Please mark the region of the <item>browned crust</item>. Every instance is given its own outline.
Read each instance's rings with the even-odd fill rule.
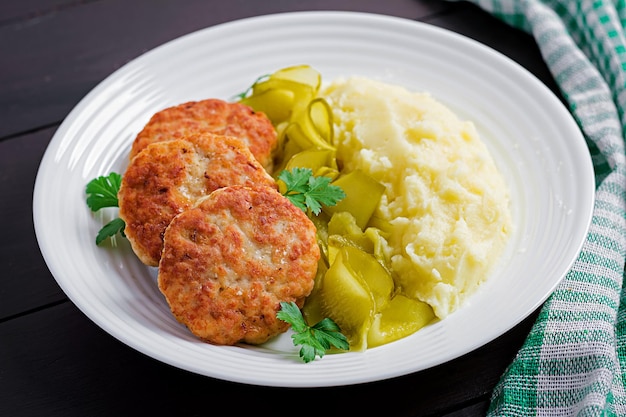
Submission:
[[[264,113],[256,112],[248,106],[237,102],[232,103],[212,98],[199,101],[191,101],[167,108],[155,113],[136,137],[132,146],[130,154],[131,159],[149,144],[165,140],[178,139],[188,135],[208,132],[218,134],[238,137],[245,142],[255,157],[269,173],[272,169],[272,154],[277,144],[277,134],[271,122]]]
[[[209,134],[188,136],[182,139],[154,143],[149,145],[133,158],[123,176],[119,194],[119,215],[126,223],[125,233],[135,253],[142,262],[150,266],[157,266],[161,255],[163,232],[174,216],[193,206],[198,199],[221,187],[238,184],[252,186],[263,185],[275,187],[276,183],[256,160],[242,141],[233,137]]]
[[[219,189],[200,201],[198,205],[177,216],[166,229],[164,250],[159,267],[158,284],[176,318],[198,337],[213,344],[230,345],[240,342],[259,344],[287,330],[288,324],[276,318],[280,301],[295,302],[301,306],[313,287],[320,252],[316,239],[316,230],[310,219],[276,190],[268,187],[254,188],[236,186]]]

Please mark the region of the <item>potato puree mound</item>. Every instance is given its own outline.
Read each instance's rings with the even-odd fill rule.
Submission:
[[[399,87],[364,78],[338,79],[324,88],[323,95],[331,104],[337,135],[338,159],[343,161],[345,170],[361,169],[385,185],[386,189],[376,216],[390,226],[387,253],[394,271],[396,284],[404,294],[429,303],[439,318],[444,318],[456,309],[486,278],[503,251],[511,230],[511,220],[508,190],[492,158],[471,122],[462,121],[449,109],[426,93],[413,93]]]

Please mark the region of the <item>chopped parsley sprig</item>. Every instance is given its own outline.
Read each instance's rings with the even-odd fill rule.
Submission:
[[[345,197],[345,193],[340,187],[330,184],[331,179],[324,176],[314,176],[312,170],[308,168],[301,168],[297,167],[290,170],[285,170],[281,172],[278,178],[284,182],[286,186],[286,190],[283,194],[295,205],[305,212],[310,209],[316,215],[320,213],[322,205],[329,206],[334,206]]]
[[[86,189],[87,198],[86,201],[89,208],[94,212],[96,212],[103,208],[112,207],[119,207],[119,204],[117,195],[121,185],[122,178],[120,174],[112,172],[107,176],[100,176],[92,180],[87,184]],[[96,244],[99,245],[108,238],[114,236],[119,233],[124,237],[125,222],[120,218],[115,218],[100,229],[96,237]]]
[[[293,302],[280,302],[281,309],[277,314],[277,318],[290,324],[294,333],[291,337],[295,346],[302,345],[299,354],[300,358],[306,363],[313,361],[318,355],[321,359],[325,354],[327,350],[333,347],[343,350],[349,350],[349,343],[346,337],[341,333],[338,325],[331,318],[325,318],[311,327],[307,324],[298,306]]]

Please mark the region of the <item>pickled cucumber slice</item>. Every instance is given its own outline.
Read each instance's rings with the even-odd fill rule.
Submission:
[[[294,102],[294,93],[286,89],[273,88],[252,95],[241,100],[242,103],[252,107],[255,111],[265,113],[266,115],[275,126],[280,123],[286,120],[291,116],[291,112]]]
[[[296,65],[283,68],[276,71],[270,77],[271,79],[296,82],[300,84],[306,85],[313,89],[316,93],[318,91],[321,85],[321,74],[312,67],[306,64]]]
[[[339,249],[344,246],[354,246],[372,255],[390,272],[390,260],[387,255],[389,251],[389,245],[387,239],[389,235],[374,227],[367,227],[363,232],[358,225],[354,217],[348,212],[339,212],[333,214],[328,223],[327,232],[327,247],[328,257],[331,263]]]
[[[376,304],[373,296],[364,280],[353,272],[343,258],[343,253],[339,253],[335,261],[324,275],[320,290],[321,304],[323,314],[333,319],[339,326],[342,332],[348,339],[352,350],[361,351],[367,349],[367,336],[375,311]]]
[[[366,235],[356,223],[354,216],[348,212],[336,212],[331,217],[327,227],[329,258],[332,263],[337,253],[341,247],[348,246],[354,246],[368,253],[374,253],[375,248],[371,238]]]
[[[328,249],[328,241],[329,239],[327,226],[329,220],[326,214],[320,211],[320,214],[316,216],[311,216],[310,218],[314,225],[316,229],[316,239],[321,252],[321,257],[320,261],[325,263],[325,271],[332,262],[329,262]],[[319,267],[318,269],[318,275],[319,273]]]
[[[310,168],[315,176],[326,175],[333,179],[338,175],[338,169],[336,159],[335,151],[327,149],[309,149],[300,152],[292,156],[286,164],[285,169],[290,170],[297,167],[302,168]]]
[[[365,282],[374,299],[376,311],[381,311],[387,304],[390,300],[394,289],[394,282],[391,276],[385,268],[371,255],[357,248],[350,246],[346,246],[341,249],[339,253],[342,261],[352,274],[356,275]]]
[[[347,246],[340,249],[334,261],[323,277],[318,293],[314,294],[311,303],[310,309],[312,316],[317,302],[321,307],[321,312],[335,321],[349,340],[352,350],[363,350],[367,348],[367,340],[369,329],[375,314],[387,305],[394,290],[394,282],[390,275],[372,255],[368,254],[357,248]]]
[[[332,214],[344,211],[351,213],[354,217],[357,225],[363,230],[367,225],[369,221],[379,204],[381,198],[385,190],[385,186],[364,172],[358,169],[340,176],[332,183],[344,189],[346,197],[341,201],[337,205],[325,208],[328,213]]]
[[[308,103],[305,109],[294,109],[290,124],[287,128],[285,132],[289,139],[294,141],[303,149],[308,149],[313,148],[318,149],[335,150],[333,143],[332,111],[324,98],[315,98]]]
[[[350,212],[344,211],[334,213],[330,219],[328,226],[329,234],[345,235],[350,236],[358,236],[362,234],[361,228],[356,224],[356,219]]]
[[[392,298],[385,308],[380,311],[374,318],[367,337],[367,341],[368,347],[374,347],[389,343],[407,336],[414,333],[434,320],[435,316],[431,307],[426,303],[399,294]]]
[[[318,263],[318,270],[315,278],[315,282],[313,290],[307,298],[302,308],[302,313],[307,323],[312,324],[317,323],[325,318],[322,307],[322,295],[321,288],[324,276],[327,272],[328,268],[324,260],[320,259]]]
[[[260,77],[250,89],[251,93],[241,98],[241,102],[250,106],[257,111],[262,111],[267,115],[277,129],[280,124],[293,122],[297,117],[304,120],[296,122],[298,129],[304,136],[313,133],[329,140],[332,138],[332,120],[328,106],[323,99],[316,99],[321,83],[321,73],[308,65],[297,65],[280,69],[265,77]],[[306,119],[302,118],[305,113]]]

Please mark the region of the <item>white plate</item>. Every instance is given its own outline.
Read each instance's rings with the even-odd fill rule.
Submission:
[[[216,378],[259,385],[299,387],[344,385],[387,379],[432,367],[464,354],[496,338],[520,322],[544,302],[575,260],[590,224],[595,186],[590,156],[580,130],[557,98],[538,80],[509,59],[469,39],[429,25],[394,17],[346,12],[303,12],[257,17],[216,26],[187,35],[144,54],[108,77],[80,102],[57,130],[41,163],[34,191],[34,221],[40,248],[53,275],[70,299],[97,325],[134,349],[173,366]],[[490,279],[467,304],[447,318],[405,339],[364,352],[329,355],[308,364],[300,362],[287,334],[261,347],[219,347],[200,342],[173,318],[155,283],[155,271],[140,264],[125,241],[117,248],[97,248],[93,240],[101,225],[117,214],[113,211],[93,215],[86,206],[84,188],[89,180],[112,171],[123,172],[132,140],[154,112],[185,101],[213,97],[228,99],[246,88],[260,75],[301,62],[314,66],[327,81],[339,76],[361,75],[429,92],[465,118],[473,120],[511,187],[512,212],[516,229],[502,263]]]

